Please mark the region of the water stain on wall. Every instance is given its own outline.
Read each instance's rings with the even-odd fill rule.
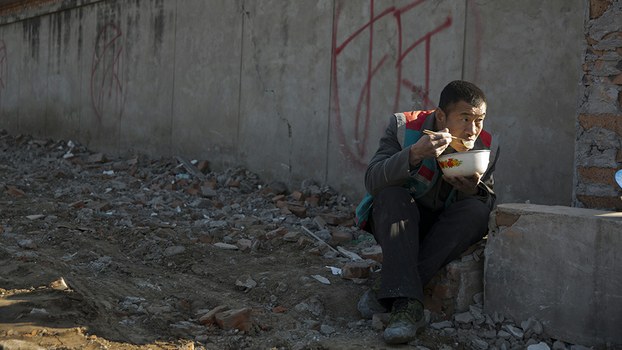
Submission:
[[[41,21],[41,17],[36,17],[23,22],[23,36],[24,42],[30,43],[30,49],[31,57],[36,60],[39,58],[39,51],[40,43],[39,36]]]
[[[154,36],[154,52],[157,53],[161,48],[163,41],[163,35],[165,28],[164,5],[163,0],[156,0],[154,4],[154,11],[157,12],[153,18]]]

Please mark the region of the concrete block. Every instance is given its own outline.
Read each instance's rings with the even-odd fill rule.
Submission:
[[[484,308],[488,314],[498,312],[519,322],[534,317],[542,322],[546,334],[553,338],[576,344],[589,345],[622,344],[622,234],[622,213],[569,207],[522,204],[500,204],[492,215],[501,220],[491,220],[491,230],[485,250],[484,289]],[[502,222],[509,226],[498,226]]]

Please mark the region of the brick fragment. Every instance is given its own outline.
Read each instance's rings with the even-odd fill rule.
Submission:
[[[296,216],[300,218],[305,218],[306,216],[306,207],[299,205],[290,203],[287,205],[287,209],[293,213]]]
[[[69,205],[70,207],[78,209],[85,207],[86,203],[84,200],[79,200],[75,202],[73,202],[70,204]]]
[[[209,172],[210,170],[210,165],[209,161],[205,160],[201,160],[197,162],[196,167],[197,169],[203,173]]]
[[[277,305],[279,306],[275,306],[272,310],[273,313],[285,313],[287,310],[287,308],[281,305]]]
[[[334,214],[328,213],[330,214],[323,214],[321,215],[327,224],[335,226],[340,225],[342,225],[350,219],[351,218],[347,216],[342,214]]]
[[[291,193],[291,198],[296,201],[303,201],[305,196],[304,195],[302,192],[298,191],[295,191]]]
[[[248,331],[252,328],[251,315],[252,308],[240,308],[242,309],[229,310],[215,314],[215,318],[216,324],[221,328],[225,330],[237,329],[241,331]]]
[[[590,0],[590,19],[593,19],[598,18],[601,16],[608,10],[612,3],[612,0]]]
[[[7,186],[6,187],[6,193],[11,196],[14,197],[21,197],[25,196],[25,192],[15,186],[9,185]]]
[[[622,115],[604,113],[602,114],[580,114],[578,118],[581,127],[586,130],[597,127],[608,129],[613,131],[617,133],[622,136]]]
[[[331,242],[329,243],[333,243],[335,245],[352,241],[353,237],[352,233],[345,231],[340,230],[336,230],[331,233]]]
[[[609,185],[615,187],[616,185],[614,176],[617,169],[611,168],[589,167],[578,167],[578,174],[582,181],[582,182],[599,183]]]
[[[620,197],[614,196],[609,197],[599,196],[581,195],[577,195],[577,199],[587,208],[595,209],[608,210],[622,211],[622,200]]]
[[[198,194],[201,191],[198,184],[194,184],[186,188],[185,192],[190,195],[194,196]]]
[[[265,238],[269,240],[274,238],[283,236],[288,233],[288,230],[284,227],[280,227],[278,228],[273,230],[266,233]]]
[[[214,308],[204,315],[199,318],[199,323],[206,325],[210,325],[215,323],[215,316],[216,314],[224,311],[229,309],[228,306],[224,305],[219,305]]]
[[[342,277],[346,279],[364,279],[369,277],[371,268],[371,264],[366,261],[357,261],[355,262],[349,262],[345,264],[342,268]]]
[[[228,187],[239,188],[241,184],[239,180],[235,179],[229,179],[226,186]]]

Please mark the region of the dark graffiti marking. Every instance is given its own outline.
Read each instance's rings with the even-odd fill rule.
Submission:
[[[370,0],[370,19],[360,27],[356,29],[341,43],[337,43],[337,37],[341,8],[338,6],[333,24],[332,53],[332,65],[333,69],[332,84],[332,110],[334,114],[338,139],[347,157],[355,166],[364,169],[368,161],[365,149],[368,140],[372,95],[371,86],[373,80],[380,68],[386,68],[390,54],[394,54],[397,58],[394,69],[396,76],[394,110],[397,110],[400,94],[403,88],[408,89],[414,95],[419,97],[422,102],[423,108],[430,108],[434,105],[429,97],[430,79],[430,57],[432,38],[437,34],[451,27],[452,23],[451,15],[445,16],[436,27],[419,37],[413,38],[403,38],[402,15],[414,10],[428,0],[419,0],[413,1],[402,7],[388,7],[375,14],[374,9],[374,0]],[[350,47],[354,46],[353,40],[365,33],[369,36],[367,59],[367,76],[360,91],[354,114],[354,130],[352,136],[347,136],[343,127],[344,120],[341,110],[341,103],[339,97],[339,81],[337,70],[340,55]],[[379,57],[374,57],[374,24],[381,20],[390,20],[391,16],[396,23],[397,37],[396,53],[387,53]],[[419,45],[424,45],[425,57],[423,64],[425,77],[422,87],[407,78],[403,71],[404,61]]]
[[[99,32],[96,38],[92,61],[90,90],[92,106],[99,121],[101,121],[105,111],[112,110],[113,115],[120,117],[123,113],[124,99],[124,94],[122,80],[119,73],[121,69],[122,63],[121,55],[123,48],[122,41],[123,33],[115,24],[106,24]]]
[[[1,98],[3,92],[6,88],[6,82],[8,70],[7,57],[7,52],[6,45],[4,41],[5,40],[0,40],[0,104],[2,100]]]

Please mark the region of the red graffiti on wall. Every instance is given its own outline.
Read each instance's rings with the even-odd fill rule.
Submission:
[[[332,53],[332,65],[333,69],[332,82],[332,100],[338,139],[344,150],[348,159],[356,166],[362,169],[366,167],[368,161],[365,150],[368,139],[372,97],[371,85],[375,75],[389,62],[390,54],[386,53],[380,57],[374,57],[374,24],[388,16],[392,16],[396,23],[397,32],[396,59],[395,68],[396,80],[394,110],[397,109],[400,93],[403,88],[408,89],[414,95],[419,97],[424,108],[432,107],[433,103],[429,97],[430,81],[430,57],[432,37],[452,26],[452,19],[450,15],[440,21],[436,27],[419,37],[406,39],[403,34],[402,17],[427,0],[420,0],[413,1],[402,7],[388,7],[378,13],[374,13],[374,0],[370,0],[370,20],[352,32],[342,43],[337,43],[337,35],[341,10],[338,6],[333,24]],[[368,34],[367,75],[359,95],[354,114],[354,142],[351,142],[352,137],[347,137],[343,127],[343,118],[341,110],[339,95],[339,81],[337,70],[339,56],[363,33]],[[404,61],[420,45],[424,45],[424,79],[423,86],[418,85],[407,78],[403,71]]]
[[[111,109],[115,115],[120,117],[123,113],[124,101],[124,94],[122,80],[119,73],[122,65],[122,58],[121,54],[123,50],[122,40],[123,34],[119,27],[114,24],[106,24],[99,32],[96,39],[93,54],[91,73],[90,91],[92,106],[97,117],[100,122],[105,110]]]

